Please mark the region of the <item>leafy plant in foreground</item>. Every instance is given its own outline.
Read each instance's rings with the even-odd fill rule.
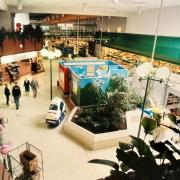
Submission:
[[[104,178],[104,180],[180,180],[180,159],[176,158],[180,156],[180,150],[175,147],[170,141],[166,140],[163,142],[156,142],[155,140],[149,141],[149,145],[145,143],[142,139],[132,136],[131,137],[131,143],[119,143],[119,147],[116,150],[116,156],[120,164],[112,161],[100,159],[94,159],[89,161],[89,163],[95,163],[107,165],[114,169],[110,171],[110,176]],[[145,136],[150,133],[161,125],[161,116],[155,115],[154,114],[154,118],[150,118],[144,117],[142,121],[142,125],[145,131]],[[169,119],[177,125],[178,121],[176,117],[172,114],[168,114]],[[166,126],[166,127],[179,134],[180,130],[176,127]]]

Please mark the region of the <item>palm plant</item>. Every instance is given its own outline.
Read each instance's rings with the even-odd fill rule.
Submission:
[[[131,143],[119,143],[119,147],[116,150],[116,156],[121,165],[112,161],[100,159],[94,159],[89,161],[89,163],[95,163],[107,165],[113,168],[111,171],[109,176],[104,178],[104,180],[180,180],[180,159],[177,159],[177,155],[179,158],[180,150],[175,147],[170,141],[166,140],[163,142],[157,142],[154,140],[149,141],[149,145],[145,143],[145,141],[139,138],[132,136],[130,136],[132,140]],[[161,116],[157,114],[154,114],[153,117],[154,118],[144,117],[141,123],[144,128],[145,132],[145,136],[150,133],[157,128],[162,125],[160,120]],[[176,125],[179,121],[174,115],[168,114],[169,119]],[[176,127],[167,126],[165,127],[170,129],[176,133],[180,134],[180,130]]]

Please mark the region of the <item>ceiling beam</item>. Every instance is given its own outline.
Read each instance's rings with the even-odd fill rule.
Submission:
[[[82,15],[87,15],[104,16],[116,16],[127,17],[129,13],[121,11],[121,10],[108,9],[104,9],[94,10],[90,9],[86,11],[84,11],[81,7],[77,9],[78,8],[71,9],[71,11],[68,7],[66,8],[62,7],[60,8],[55,6],[50,8],[50,7],[45,8],[33,7],[35,6],[31,7],[24,6],[22,10],[19,11],[16,6],[9,6],[9,11],[11,12],[18,13],[16,12],[27,13],[41,13],[58,14],[65,14]]]

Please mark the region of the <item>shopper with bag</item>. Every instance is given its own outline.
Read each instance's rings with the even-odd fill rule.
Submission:
[[[10,91],[7,84],[5,84],[4,95],[5,93],[6,99],[6,104],[9,105],[9,101]]]
[[[34,98],[37,96],[37,91],[39,87],[38,81],[35,79],[34,78],[31,82],[31,88],[33,92]]]
[[[19,99],[21,95],[21,91],[19,85],[18,87],[17,82],[15,82],[15,84],[12,90],[12,94],[14,99],[14,101],[16,105],[16,110],[20,109],[19,108]]]

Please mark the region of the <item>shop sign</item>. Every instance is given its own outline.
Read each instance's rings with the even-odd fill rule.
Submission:
[[[90,62],[76,62],[64,63],[65,66],[79,66],[82,65],[80,66],[85,65],[104,65],[107,63],[105,62],[99,62],[94,61]]]
[[[37,57],[37,51],[32,51],[34,52],[30,52],[15,54],[6,56],[2,56],[1,59],[1,64],[4,64],[18,61],[28,59]]]

